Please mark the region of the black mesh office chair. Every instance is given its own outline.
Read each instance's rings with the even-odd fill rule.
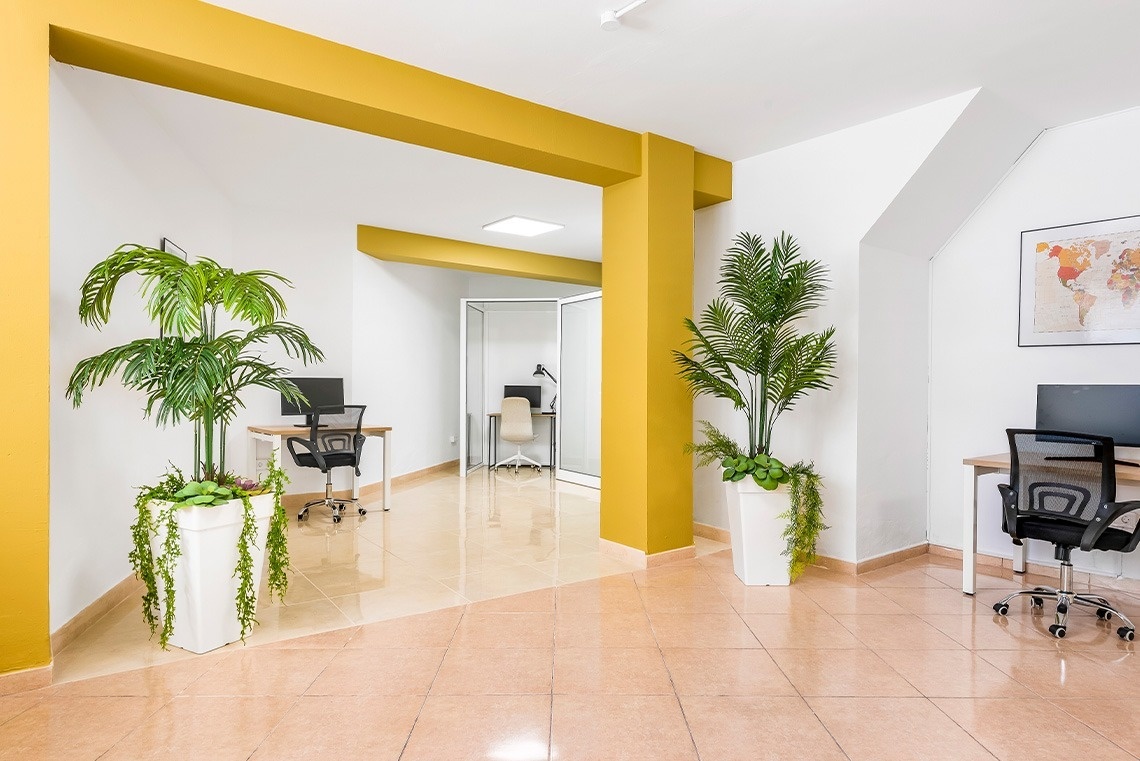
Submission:
[[[326,476],[325,495],[323,499],[314,500],[305,504],[298,514],[298,521],[306,518],[311,507],[322,503],[331,509],[333,522],[340,523],[345,506],[355,504],[359,515],[365,515],[367,511],[353,499],[338,499],[333,496],[332,479],[332,469],[340,467],[353,467],[358,477],[360,457],[366,437],[361,434],[361,424],[366,405],[344,405],[333,407],[317,407],[312,414],[309,438],[291,437],[287,439],[287,445],[294,462],[301,467],[319,468]],[[302,446],[306,451],[297,452],[296,446]]]
[[[1072,590],[1073,567],[1069,558],[1073,549],[1130,552],[1137,546],[1140,534],[1112,526],[1120,516],[1140,508],[1140,501],[1117,502],[1113,438],[1085,434],[1042,430],[1008,429],[1011,461],[1010,484],[999,485],[1003,503],[1003,529],[1018,546],[1026,539],[1037,539],[1054,543],[1056,558],[1061,562],[1059,588],[1040,587],[1014,592],[993,605],[999,616],[1008,614],[1009,601],[1018,596],[1029,596],[1034,607],[1043,607],[1045,597],[1057,599],[1055,621],[1048,629],[1057,638],[1065,637],[1070,605],[1094,608],[1098,619],[1108,622],[1115,614],[1125,625],[1118,628],[1117,634],[1126,641],[1133,641],[1135,628],[1131,621],[1105,598],[1088,594],[1075,594]]]

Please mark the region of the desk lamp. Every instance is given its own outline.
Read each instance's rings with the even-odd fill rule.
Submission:
[[[544,376],[548,377],[554,383],[557,389],[558,383],[557,379],[541,364],[538,364],[533,374],[533,377],[541,378]],[[557,398],[557,392],[550,403],[550,411],[554,411]]]

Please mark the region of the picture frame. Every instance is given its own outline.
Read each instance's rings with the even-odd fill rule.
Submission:
[[[1019,347],[1125,344],[1140,343],[1140,214],[1072,224],[1021,231],[1018,343]]]

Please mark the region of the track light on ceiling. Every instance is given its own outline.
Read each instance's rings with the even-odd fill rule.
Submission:
[[[648,0],[634,0],[620,9],[605,11],[601,14],[600,24],[602,29],[608,31],[612,31],[618,29],[621,25],[621,19],[624,15],[646,3]]]

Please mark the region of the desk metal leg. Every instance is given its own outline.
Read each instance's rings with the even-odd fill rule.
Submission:
[[[391,482],[392,478],[391,453],[391,443],[392,431],[387,431],[382,434],[383,449],[382,480],[383,486],[383,511],[389,511],[391,507]]]
[[[552,416],[549,418],[550,422],[550,469],[554,470],[556,466],[556,418]]]
[[[962,564],[963,574],[962,591],[967,594],[973,595],[976,590],[977,511],[977,486],[979,474],[975,466],[965,464],[964,469],[963,496],[963,523]]]
[[[1014,547],[1013,570],[1015,573],[1022,574],[1026,573],[1026,567],[1028,548],[1028,541],[1023,539],[1023,545]]]

